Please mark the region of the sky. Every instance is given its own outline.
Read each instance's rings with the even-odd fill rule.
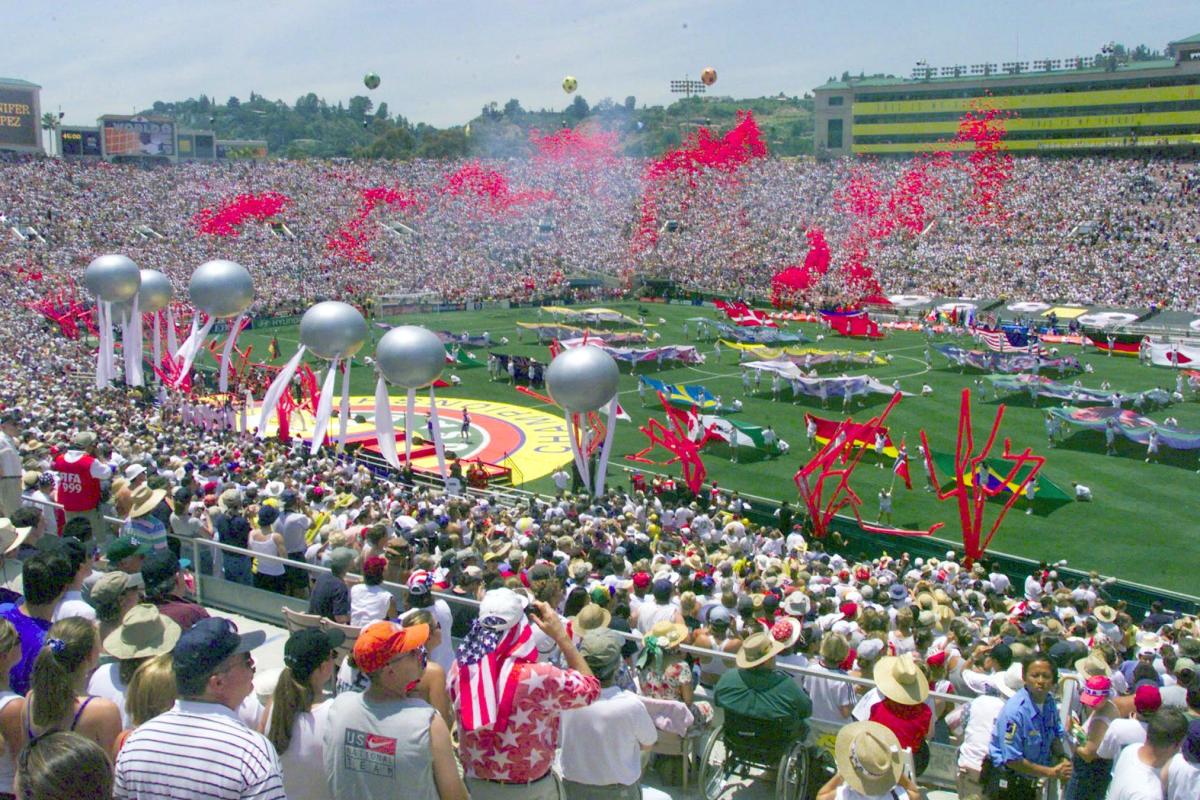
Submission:
[[[758,1],[660,0],[559,3],[546,0],[302,0],[72,1],[52,3],[0,0],[8,36],[0,61],[0,76],[25,79],[42,85],[42,111],[63,111],[65,124],[94,124],[100,114],[127,114],[152,104],[207,94],[223,104],[231,95],[245,100],[251,91],[292,104],[309,91],[335,103],[363,93],[409,119],[442,127],[467,122],[488,102],[517,98],[525,108],[562,108],[569,100],[560,87],[564,76],[573,75],[588,103],[634,95],[639,105],[671,103],[668,80],[697,77],[710,65],[720,76],[710,93],[738,97],[801,95],[843,71],[908,75],[919,60],[935,66],[1092,55],[1109,40],[1161,49],[1170,41],[1200,33],[1195,0],[923,0]],[[361,80],[370,71],[382,77],[380,88],[368,93]]]

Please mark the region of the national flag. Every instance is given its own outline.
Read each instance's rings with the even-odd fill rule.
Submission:
[[[731,321],[740,326],[749,326],[778,327],[777,323],[766,313],[750,309],[744,302],[726,302],[718,300],[714,302],[714,306],[723,311]]]
[[[900,477],[904,482],[907,489],[912,490],[912,485],[908,462],[907,452],[903,440],[902,441],[893,466],[893,474]]]
[[[622,420],[632,422],[631,418],[628,414],[618,402],[616,406],[616,413],[615,415],[617,420]]]
[[[494,619],[489,617],[484,620],[476,620],[468,634],[459,646],[447,683],[451,698],[457,704],[460,729],[468,732],[481,728],[492,728],[503,732],[507,727],[519,681],[519,664],[537,661],[538,652],[531,625],[522,619],[506,631],[483,624]]]
[[[999,330],[976,328],[975,331],[990,350],[1003,353],[1036,353],[1040,351],[1036,341],[1026,333],[1014,330]]]

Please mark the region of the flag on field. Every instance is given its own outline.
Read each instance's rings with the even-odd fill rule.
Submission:
[[[868,316],[866,311],[861,309],[850,311],[822,310],[820,313],[823,320],[829,324],[832,330],[843,336],[851,337],[884,338],[877,323]]]
[[[912,490],[912,483],[908,463],[907,451],[903,440],[902,439],[893,467],[893,474],[901,478],[904,482],[907,489]]]
[[[714,306],[725,313],[732,322],[740,326],[760,326],[773,328],[778,327],[777,323],[769,317],[767,313],[751,309],[743,302],[728,302],[716,300]]]
[[[1040,351],[1036,337],[1030,336],[1028,329],[1012,327],[1011,328],[995,329],[976,328],[975,332],[989,349],[1003,353],[1036,353]]]
[[[855,424],[841,433],[852,447],[864,446],[870,450],[875,450],[875,434],[882,431],[885,444],[882,455],[886,456],[897,457],[900,453],[892,443],[888,434],[888,429],[884,426],[874,426],[867,424]],[[818,444],[823,446],[837,434],[841,422],[827,419],[811,414],[805,414],[806,425],[810,420],[816,424],[815,440]]]

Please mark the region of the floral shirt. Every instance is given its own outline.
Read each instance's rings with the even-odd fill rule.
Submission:
[[[640,676],[641,680],[642,694],[648,697],[665,700],[682,701],[680,687],[691,682],[691,673],[685,661],[676,661],[665,668],[661,676],[652,669],[645,669]]]
[[[471,777],[514,783],[522,783],[540,779],[551,767],[558,744],[561,711],[588,706],[600,696],[600,685],[597,679],[572,670],[559,668],[547,663],[537,662],[520,665],[521,672],[508,723],[505,729],[480,728],[473,731],[460,733],[459,754],[466,774]]]

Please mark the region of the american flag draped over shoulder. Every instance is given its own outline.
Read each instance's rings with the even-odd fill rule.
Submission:
[[[507,631],[498,630],[496,626],[505,622],[496,616],[473,621],[471,629],[457,650],[457,656],[447,683],[451,698],[458,708],[459,723],[465,731],[488,727],[503,731],[507,726],[518,684],[516,669],[520,664],[536,661],[537,653],[532,626],[523,619]]]

